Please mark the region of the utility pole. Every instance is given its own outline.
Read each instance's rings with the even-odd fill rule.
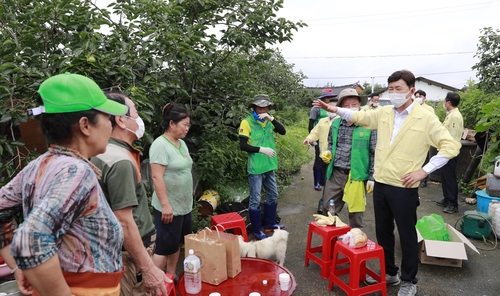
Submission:
[[[372,78],[371,89],[371,93],[375,92],[374,91],[374,78],[372,75],[371,80]]]

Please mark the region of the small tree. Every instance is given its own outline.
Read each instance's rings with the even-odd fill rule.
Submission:
[[[499,155],[500,128],[500,100],[499,96],[500,90],[500,30],[494,30],[490,26],[481,30],[482,36],[480,36],[477,52],[475,57],[479,58],[479,62],[471,68],[477,70],[479,80],[479,88],[485,92],[486,96],[483,102],[489,102],[481,106],[480,119],[476,126],[476,131],[489,131],[489,136],[488,149],[484,161],[487,165],[484,167],[486,171],[491,171],[492,166],[495,158]]]
[[[488,27],[481,30],[482,35],[479,38],[478,48],[475,56],[479,59],[478,63],[471,68],[477,71],[477,75],[479,79],[479,83],[480,87],[489,93],[500,92],[500,30]]]

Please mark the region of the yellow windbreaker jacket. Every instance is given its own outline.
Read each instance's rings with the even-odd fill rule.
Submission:
[[[395,112],[392,105],[382,107],[370,112],[353,112],[352,122],[370,129],[378,129],[378,135],[375,155],[374,172],[374,179],[378,182],[398,187],[403,187],[401,179],[403,175],[421,169],[430,146],[434,146],[439,150],[439,154],[449,159],[458,155],[460,150],[461,144],[453,139],[448,131],[441,123],[437,116],[427,111],[419,104],[414,104],[412,111],[405,119],[398,134],[390,146],[390,141],[394,124]],[[418,187],[419,181],[413,187]]]
[[[312,129],[310,133],[307,137],[311,143],[314,142],[319,141],[319,145],[320,153],[321,153],[327,150],[328,146],[328,136],[330,129],[330,119],[328,116],[319,120],[317,125]]]

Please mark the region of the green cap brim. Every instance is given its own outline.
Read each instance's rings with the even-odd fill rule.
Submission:
[[[128,112],[128,107],[125,105],[119,103],[112,100],[107,99],[104,103],[98,106],[91,108],[98,111],[111,115],[119,116],[124,115]]]

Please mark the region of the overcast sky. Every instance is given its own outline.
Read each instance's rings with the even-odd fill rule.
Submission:
[[[288,62],[295,64],[295,70],[301,70],[309,78],[303,82],[307,86],[323,86],[329,83],[337,86],[366,81],[371,84],[374,76],[374,83],[386,85],[387,77],[396,70],[407,69],[420,76],[458,88],[464,87],[469,79],[477,80],[475,73],[471,68],[478,61],[475,57],[481,29],[485,27],[500,29],[500,1],[476,0],[429,0],[411,1],[381,0],[377,1],[359,0],[285,0],[283,9],[279,11],[278,15],[293,21],[303,20],[309,25],[295,33],[293,42],[278,45]]]

